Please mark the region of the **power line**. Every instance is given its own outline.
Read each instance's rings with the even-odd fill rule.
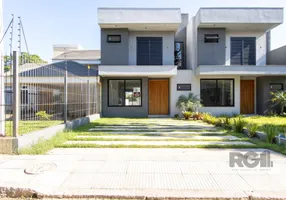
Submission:
[[[30,58],[29,54],[30,56],[28,45],[25,34],[23,24],[21,20],[21,17],[19,17],[20,26],[22,31],[25,43],[25,45],[27,50],[28,56],[28,60]],[[30,62],[29,60],[28,62]]]
[[[14,20],[14,17],[13,17],[10,22],[3,36],[2,37],[1,42],[0,40],[0,44],[1,44],[4,38],[8,31]]]

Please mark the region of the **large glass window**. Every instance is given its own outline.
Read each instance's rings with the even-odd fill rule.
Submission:
[[[182,42],[175,42],[175,51],[174,56],[175,60],[174,61],[174,65],[177,65],[178,69],[184,69],[184,63],[183,58],[184,48],[183,44],[185,43]]]
[[[141,106],[142,104],[141,92],[142,92],[141,84],[141,80],[109,80],[108,83],[108,90],[109,88],[108,95],[108,100],[109,106]]]
[[[232,79],[224,79],[226,80],[220,79],[215,79],[217,80],[211,79],[202,79],[201,82],[201,96],[202,104],[206,107],[219,106],[223,107],[224,106],[234,106],[234,80]]]

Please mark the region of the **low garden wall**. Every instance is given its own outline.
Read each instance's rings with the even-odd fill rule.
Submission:
[[[18,149],[30,147],[35,144],[37,144],[39,140],[47,140],[51,138],[57,134],[59,132],[61,132],[65,130],[71,130],[79,127],[86,124],[90,123],[90,122],[100,118],[100,114],[95,114],[85,117],[84,117],[70,121],[65,124],[56,125],[54,126],[39,130],[20,136],[16,138],[10,137],[0,137],[0,153],[3,154],[9,154],[16,153]]]

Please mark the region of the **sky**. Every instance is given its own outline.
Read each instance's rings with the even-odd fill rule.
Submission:
[[[18,35],[17,31],[18,27],[18,16],[22,17],[21,18],[25,33],[30,54],[37,54],[47,61],[51,61],[53,53],[53,44],[79,44],[85,49],[100,49],[100,29],[97,23],[97,7],[155,7],[168,7],[181,8],[182,13],[187,13],[191,16],[195,15],[200,7],[286,7],[286,0],[197,0],[3,0],[3,12],[4,28],[5,30],[11,20],[11,14],[14,14],[16,23],[14,23],[13,49],[17,50],[18,46]],[[271,50],[286,45],[286,15],[284,11],[284,19],[285,23],[272,30],[272,37]],[[5,36],[4,45],[4,54],[9,53],[9,34]],[[26,51],[25,43],[22,36],[22,51]]]

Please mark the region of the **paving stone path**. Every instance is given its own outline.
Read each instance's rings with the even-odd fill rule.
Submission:
[[[108,125],[98,125],[89,129],[89,133],[78,136],[71,141],[67,141],[64,145],[70,146],[74,145],[80,147],[88,146],[103,147],[139,147],[149,146],[156,147],[172,147],[187,146],[191,147],[200,146],[210,146],[214,145],[218,147],[221,146],[235,146],[239,145],[248,146],[254,145],[245,141],[240,141],[240,139],[234,136],[227,136],[225,132],[219,130],[214,126],[197,121],[174,120],[170,119],[154,119],[146,120],[146,119],[140,123],[140,120],[136,124],[132,123],[124,122],[120,124]],[[93,135],[98,133],[105,134],[101,136],[95,136]]]

